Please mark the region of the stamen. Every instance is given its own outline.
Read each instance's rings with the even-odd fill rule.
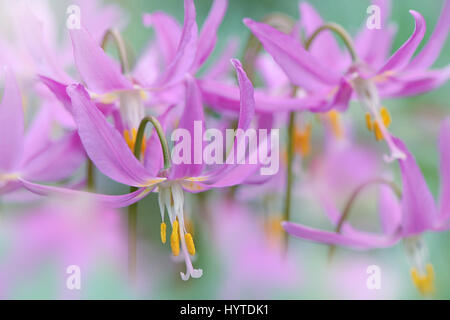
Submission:
[[[123,133],[124,137],[125,140],[129,148],[134,152],[135,145],[136,141],[137,134],[137,130],[136,128],[132,128],[131,132],[131,136],[129,130],[125,129]],[[142,141],[141,150],[141,154],[144,154],[146,149],[146,141],[144,138]]]
[[[179,235],[179,229],[178,220],[175,220],[172,225],[172,232],[170,240],[171,242],[171,246],[172,252],[174,256],[178,256],[180,252]]]
[[[160,226],[160,233],[161,237],[161,241],[164,245],[166,242],[166,229],[167,227],[165,223],[166,222],[162,222]]]
[[[382,107],[380,111],[380,112],[384,125],[388,128],[391,123],[391,119],[390,115],[388,111],[385,107]]]
[[[434,277],[435,279],[433,266],[429,263],[426,266],[426,272],[424,275],[420,274],[420,273],[417,268],[412,268],[411,271],[411,277],[414,283],[414,284],[421,294],[428,296],[434,293],[435,289],[434,284]]]
[[[186,233],[185,235],[185,239],[188,251],[190,255],[195,255],[195,247],[193,239],[191,234],[190,233]]]
[[[340,115],[337,111],[333,110],[327,113],[330,120],[332,129],[335,136],[339,139],[343,137],[343,132],[342,127],[340,123]]]
[[[294,141],[294,145],[296,152],[303,156],[303,157],[307,156],[310,152],[311,147],[310,146],[310,140],[312,127],[310,123],[309,122],[303,131],[300,131],[297,127],[296,129]]]
[[[366,126],[369,131],[372,131],[373,129],[373,125],[372,118],[369,112],[368,111],[365,115],[366,122]]]
[[[378,122],[375,121],[373,124],[374,128],[374,132],[376,140],[379,141],[383,139],[383,134],[378,123]]]

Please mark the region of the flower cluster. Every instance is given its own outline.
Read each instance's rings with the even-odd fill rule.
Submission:
[[[262,243],[235,248],[252,257],[247,264],[270,274],[289,270],[288,280],[296,271],[282,255],[287,253],[288,235],[330,245],[330,258],[336,246],[365,250],[390,247],[402,240],[411,265],[411,277],[418,290],[426,296],[434,292],[434,272],[422,234],[429,231],[444,231],[450,229],[450,119],[443,120],[439,134],[441,198],[436,202],[413,155],[403,140],[395,135],[395,124],[383,100],[418,95],[442,86],[450,76],[450,65],[440,69],[430,69],[444,44],[450,28],[450,1],[445,0],[441,15],[428,41],[418,50],[425,35],[425,20],[419,12],[409,11],[416,25],[410,37],[391,55],[391,49],[396,29],[389,23],[390,1],[374,1],[381,13],[380,29],[369,29],[365,23],[355,38],[338,24],[324,22],[316,10],[306,2],[299,3],[299,20],[275,13],[260,21],[245,18],[241,27],[251,33],[241,61],[236,58],[236,46],[232,41],[213,63],[205,64],[217,43],[217,33],[227,9],[228,0],[214,0],[204,24],[199,29],[193,0],[184,0],[184,24],[163,12],[143,13],[141,27],[155,34],[137,59],[131,59],[130,49],[120,30],[127,20],[116,5],[100,6],[91,1],[76,1],[82,16],[80,23],[64,30],[64,42],[58,41],[45,8],[36,9],[20,2],[12,10],[22,22],[14,29],[16,42],[0,38],[0,58],[3,94],[0,107],[0,195],[6,202],[35,202],[47,196],[68,200],[87,197],[105,210],[128,207],[128,270],[132,282],[136,279],[138,203],[149,194],[157,193],[161,219],[159,232],[162,244],[169,243],[172,256],[184,260],[186,271],[180,273],[183,280],[202,277],[203,270],[194,267],[198,253],[191,221],[204,219],[206,213],[216,214],[224,221],[208,226],[217,230],[229,228],[240,239],[247,229],[258,228],[250,221],[252,214],[265,213],[263,232],[254,238],[269,240],[271,249],[283,254],[264,253]],[[378,186],[379,217],[382,233],[361,230],[350,223],[349,215],[354,203],[368,186]],[[316,199],[334,227],[332,232],[293,222],[293,215],[303,211],[302,206],[293,206],[294,198],[306,189],[312,200]],[[114,195],[102,193],[96,183],[96,171],[131,189],[129,193]],[[387,150],[383,156],[370,140],[363,145],[352,132],[361,122]],[[206,164],[197,160],[213,149],[205,141],[216,141],[229,128],[236,134],[214,149],[214,158],[224,161]],[[279,144],[281,149],[279,171],[273,175],[262,175],[264,154],[278,157]],[[266,139],[252,140],[247,129],[263,130],[278,138],[278,128],[282,134],[282,142]],[[173,134],[177,129],[194,138],[200,123],[200,130],[213,129],[214,138],[188,139]],[[219,230],[219,250],[227,250],[230,240]],[[397,171],[400,167],[401,185],[388,173]],[[349,114],[348,109],[353,103],[364,111]],[[194,205],[185,200],[186,193],[193,193]],[[186,161],[175,163],[175,155]],[[247,277],[239,266],[243,281]]]

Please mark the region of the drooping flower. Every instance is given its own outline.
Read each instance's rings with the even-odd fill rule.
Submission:
[[[180,255],[180,242],[187,269],[186,273],[181,273],[182,278],[186,281],[190,277],[198,278],[202,275],[202,271],[193,267],[189,256],[195,254],[195,248],[192,236],[186,229],[183,211],[184,205],[184,199],[183,190],[190,192],[199,192],[214,188],[227,187],[242,183],[247,178],[254,174],[259,165],[251,164],[247,161],[243,164],[230,162],[211,171],[206,171],[202,164],[195,164],[195,160],[187,164],[183,163],[174,165],[168,170],[162,170],[162,152],[155,133],[149,139],[144,156],[143,163],[135,157],[119,132],[107,122],[103,114],[99,111],[82,85],[73,85],[68,87],[68,94],[71,98],[74,117],[78,127],[78,132],[87,154],[99,170],[112,179],[123,184],[138,188],[137,191],[126,196],[102,196],[114,200],[114,206],[126,206],[133,202],[138,201],[151,191],[158,188],[162,222],[161,227],[161,242],[166,242],[167,229],[164,219],[166,208],[172,228],[170,240],[172,252],[175,256]],[[203,123],[203,108],[200,91],[195,80],[187,78],[186,83],[186,104],[178,127],[186,130],[194,137],[194,122],[199,121]],[[239,85],[241,89],[241,109],[237,129],[247,130],[254,113],[253,87],[238,60],[231,60],[237,72]],[[33,184],[25,184],[31,190],[39,193],[60,192],[70,195],[73,191]],[[235,138],[234,147],[242,143],[242,138]]]
[[[43,107],[38,114],[25,134],[24,114],[22,104],[22,97],[17,82],[10,68],[4,66],[5,84],[4,92],[0,107],[0,148],[1,152],[0,161],[0,193],[11,192],[21,187],[23,181],[55,182],[70,177],[85,159],[85,153],[78,135],[76,131],[68,132],[55,141],[51,137],[51,119],[49,115],[49,110]]]
[[[412,265],[411,274],[414,283],[421,293],[428,294],[432,293],[434,276],[433,268],[429,262],[428,251],[422,239],[422,233],[429,231],[442,231],[450,228],[449,199],[448,195],[450,183],[449,177],[450,149],[450,119],[446,119],[441,128],[439,136],[440,161],[441,169],[441,196],[438,210],[434,199],[414,158],[405,145],[400,139],[394,137],[394,142],[401,151],[405,153],[407,159],[398,159],[402,177],[402,185],[401,200],[400,204],[391,189],[383,187],[380,196],[380,216],[384,234],[376,234],[355,229],[347,222],[342,222],[341,233],[319,230],[291,222],[284,222],[283,226],[288,233],[297,237],[317,242],[348,247],[360,250],[389,247],[403,239],[407,253]],[[333,224],[338,224],[342,215],[334,208],[328,208],[333,212],[329,215],[334,217]]]
[[[330,34],[319,35],[315,33],[323,24],[321,19],[311,7],[302,3],[300,9],[302,16],[301,24],[304,28],[308,37],[308,44],[314,52],[308,52],[295,36],[285,34],[266,24],[257,22],[246,18],[244,22],[261,42],[266,50],[280,66],[293,84],[307,91],[308,96],[322,95],[327,97],[337,91],[346,99],[338,99],[339,104],[334,106],[337,110],[342,111],[347,108],[349,98],[354,94],[361,102],[367,113],[366,118],[368,125],[368,129],[374,131],[377,140],[385,139],[391,152],[387,160],[406,157],[395,144],[387,129],[391,121],[388,111],[382,105],[380,96],[400,96],[416,94],[431,90],[441,85],[447,81],[450,75],[449,67],[439,70],[427,71],[435,60],[448,34],[449,26],[450,3],[446,1],[442,13],[434,32],[427,44],[417,57],[412,58],[425,33],[425,22],[422,16],[416,11],[410,11],[416,22],[416,27],[410,38],[386,61],[381,64],[369,54],[375,51],[380,55],[386,54],[386,42],[391,38],[385,37],[387,30],[366,31],[360,38],[352,53],[355,61],[351,63],[347,56],[342,54]],[[382,9],[382,17],[388,16],[386,3],[382,0],[379,4]],[[382,50],[370,50],[378,41],[382,42],[381,46]],[[358,55],[362,54],[362,61]]]

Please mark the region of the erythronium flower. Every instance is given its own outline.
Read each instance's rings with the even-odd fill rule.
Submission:
[[[449,167],[450,161],[450,119],[445,119],[439,134],[439,141],[441,172],[441,195],[439,209],[436,209],[435,202],[422,174],[412,155],[400,139],[394,137],[394,142],[401,151],[405,153],[406,158],[398,160],[402,176],[401,204],[389,188],[382,188],[380,204],[380,212],[384,234],[380,235],[357,230],[351,227],[349,223],[343,221],[340,213],[335,211],[329,216],[334,216],[334,223],[342,223],[342,233],[324,231],[289,222],[284,222],[283,227],[290,234],[297,237],[318,242],[348,247],[363,250],[393,246],[398,240],[403,239],[407,252],[412,264],[411,275],[415,284],[421,293],[428,294],[433,291],[433,269],[428,260],[427,249],[421,238],[422,234],[427,231],[442,231],[450,228],[450,209],[449,201],[450,171]]]
[[[165,208],[167,211],[172,228],[171,243],[172,252],[175,256],[180,254],[180,242],[187,269],[186,273],[181,273],[182,279],[186,280],[190,277],[199,278],[202,274],[202,270],[193,267],[189,256],[195,254],[195,249],[192,235],[186,231],[183,212],[184,201],[183,190],[190,192],[199,192],[214,188],[228,187],[239,184],[255,172],[259,166],[250,164],[228,164],[206,173],[202,165],[194,164],[179,164],[165,169],[161,168],[162,156],[160,146],[154,144],[146,149],[142,164],[135,156],[118,131],[107,122],[104,116],[91,100],[86,90],[80,85],[70,85],[67,90],[72,102],[74,118],[78,126],[78,132],[88,155],[99,170],[112,179],[122,183],[139,189],[125,198],[121,196],[107,196],[115,199],[114,204],[126,206],[132,201],[138,201],[156,187],[158,188],[162,222],[161,227],[161,235],[162,243],[166,242],[166,225],[164,221]],[[203,121],[203,109],[200,92],[195,80],[191,78],[186,78],[186,105],[178,127],[188,130],[193,138],[194,121]],[[231,60],[237,72],[241,93],[242,104],[237,128],[244,130],[248,128],[254,112],[253,88],[251,83],[246,76],[239,61]],[[33,185],[29,187],[36,191],[47,192],[51,191],[71,193],[67,191]],[[235,146],[241,143],[241,139],[236,139]]]
[[[54,141],[50,140],[50,119],[47,108],[41,109],[25,136],[24,131],[24,117],[22,103],[22,99],[17,82],[12,72],[8,67],[4,67],[5,81],[5,87],[3,96],[0,106],[0,149],[2,153],[0,160],[0,193],[10,192],[16,190],[22,185],[22,181],[38,181],[53,182],[68,178],[81,164],[86,157],[78,135],[75,131],[66,134],[58,140]]]
[[[398,94],[403,93],[415,94],[430,90],[444,83],[450,75],[450,69],[447,67],[441,71],[426,71],[434,61],[447,36],[449,27],[450,3],[447,1],[433,35],[421,53],[411,60],[412,56],[423,38],[425,31],[425,23],[423,17],[416,11],[410,11],[416,22],[416,28],[411,36],[388,60],[379,67],[369,67],[366,62],[359,59],[358,52],[351,43],[351,39],[342,28],[333,24],[324,24],[312,8],[305,4],[301,5],[302,18],[305,22],[308,39],[305,44],[305,49],[299,41],[291,35],[287,35],[265,24],[256,22],[245,18],[244,22],[261,42],[266,50],[282,68],[293,84],[306,90],[310,95],[317,94],[328,96],[334,92],[345,92],[344,97],[350,97],[352,90],[362,103],[367,112],[366,117],[369,130],[373,130],[377,140],[385,139],[391,151],[391,155],[385,159],[390,160],[406,157],[395,144],[387,129],[391,121],[389,114],[386,109],[382,107],[380,97],[378,92],[382,85],[382,93],[390,90]],[[332,53],[330,39],[319,36],[321,31],[333,30],[342,36],[350,51],[354,61],[342,71],[342,63],[337,62],[334,68],[324,64],[317,55],[321,52]],[[306,52],[316,41],[321,41],[314,53]],[[332,58],[337,61],[344,59],[348,60],[340,52]],[[337,109],[346,110],[347,104],[340,103]],[[371,47],[377,45],[370,41],[364,44]],[[391,81],[383,81],[384,77]],[[366,41],[367,37],[360,37]],[[384,11],[386,6],[382,6]]]

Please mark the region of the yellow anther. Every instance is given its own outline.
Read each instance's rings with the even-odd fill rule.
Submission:
[[[375,121],[373,124],[374,128],[374,132],[376,140],[379,141],[383,139],[383,134],[378,123]]]
[[[366,125],[368,130],[371,131],[373,130],[373,125],[372,118],[370,114],[370,113],[367,112],[365,115]]]
[[[381,116],[385,127],[389,127],[389,126],[391,123],[391,119],[390,115],[388,111],[385,107],[382,107],[380,111]]]
[[[174,256],[178,256],[180,252],[179,235],[179,229],[178,220],[175,220],[172,225],[172,231],[170,240],[171,244],[171,249]]]
[[[137,130],[136,128],[132,128],[131,133],[131,135],[129,130],[125,129],[123,133],[124,137],[125,140],[129,148],[134,152],[135,145],[136,141],[137,134]],[[146,147],[146,143],[145,139],[142,139],[141,151],[141,155],[145,153]]]
[[[300,131],[297,127],[296,129],[294,141],[294,147],[296,152],[301,154],[303,156],[307,156],[310,152],[311,147],[310,146],[310,140],[312,127],[310,123],[309,122],[303,131]]]
[[[435,279],[433,266],[431,264],[427,264],[426,267],[426,273],[425,275],[421,275],[417,269],[418,268],[412,268],[411,271],[411,277],[413,281],[414,284],[421,294],[428,296],[434,293],[435,289],[434,284],[434,277]]]
[[[340,115],[337,111],[333,110],[329,112],[328,111],[328,115],[331,125],[334,135],[339,139],[343,137],[343,132],[342,127],[340,121]]]
[[[195,255],[195,247],[192,235],[190,233],[186,233],[185,236],[185,238],[187,249],[190,255]]]
[[[166,222],[162,222],[160,226],[160,233],[161,237],[161,241],[164,245],[166,242],[166,229],[167,227],[165,223]]]

